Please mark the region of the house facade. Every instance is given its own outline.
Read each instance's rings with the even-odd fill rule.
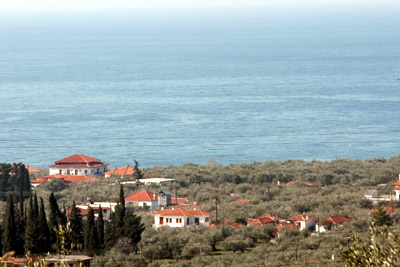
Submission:
[[[300,214],[298,215],[297,215],[287,219],[287,220],[293,224],[300,230],[309,230],[314,228],[315,230],[315,222],[316,224],[315,218],[304,214]]]
[[[55,163],[49,166],[50,175],[56,174],[63,175],[103,175],[107,170],[108,163],[104,163],[99,159],[79,154],[76,154],[71,156],[55,161]]]
[[[176,209],[164,209],[157,211],[153,212],[154,218],[154,222],[153,227],[157,228],[162,226],[177,227],[184,227],[190,225],[203,225],[208,227],[210,224],[210,214],[212,213],[200,210]]]
[[[125,198],[125,203],[127,207],[146,207],[146,206],[150,207],[152,211],[153,211],[158,208],[158,194],[146,190],[142,190],[142,191],[137,192]]]

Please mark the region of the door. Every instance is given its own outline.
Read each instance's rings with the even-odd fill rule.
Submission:
[[[164,224],[164,219],[165,218],[161,217],[160,218],[159,224],[162,225]]]
[[[199,225],[199,218],[195,218],[195,224],[198,225]]]
[[[75,175],[78,175],[78,170],[75,170]]]

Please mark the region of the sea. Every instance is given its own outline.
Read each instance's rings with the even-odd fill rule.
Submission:
[[[45,167],[58,160],[73,154],[85,154],[109,163],[111,168],[132,165],[136,159],[142,167],[181,165],[187,163],[203,164],[218,163],[222,164],[281,161],[292,159],[317,160],[388,158],[400,155],[400,15],[400,5],[373,5],[361,4],[353,6],[339,5],[290,7],[280,6],[252,7],[154,8],[115,10],[0,11],[0,162],[23,162],[33,167]]]

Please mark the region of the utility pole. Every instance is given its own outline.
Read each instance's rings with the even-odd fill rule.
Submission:
[[[215,201],[216,215],[216,222],[218,222],[218,197],[215,197]]]
[[[337,212],[336,216],[337,214],[336,218],[337,216],[336,227],[338,227],[339,219],[339,194],[338,192],[337,205],[337,211],[336,214]]]

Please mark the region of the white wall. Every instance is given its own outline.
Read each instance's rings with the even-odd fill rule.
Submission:
[[[161,226],[165,226],[174,227],[183,227],[187,225],[194,225],[195,223],[195,218],[199,218],[199,225],[203,225],[208,226],[210,225],[209,216],[161,216],[160,214],[156,214],[155,216],[154,214],[154,222],[153,227],[157,228]],[[175,219],[182,219],[182,223],[177,223]],[[163,217],[163,224],[161,225],[160,224],[160,217]],[[167,222],[167,219],[172,219],[172,222]],[[189,224],[187,224],[187,218],[189,218]],[[206,218],[208,218],[208,222],[206,222]]]
[[[75,175],[75,170],[78,170],[78,175],[101,175],[106,171],[106,167],[102,166],[104,167],[94,168],[79,168],[79,169],[64,167],[66,168],[54,167],[49,167],[50,175],[57,174],[59,174],[59,170],[63,171],[62,172],[61,174],[66,175],[68,174],[68,170],[70,171],[70,175]],[[99,173],[97,173],[97,169],[99,169]],[[85,174],[85,170],[87,171]]]

